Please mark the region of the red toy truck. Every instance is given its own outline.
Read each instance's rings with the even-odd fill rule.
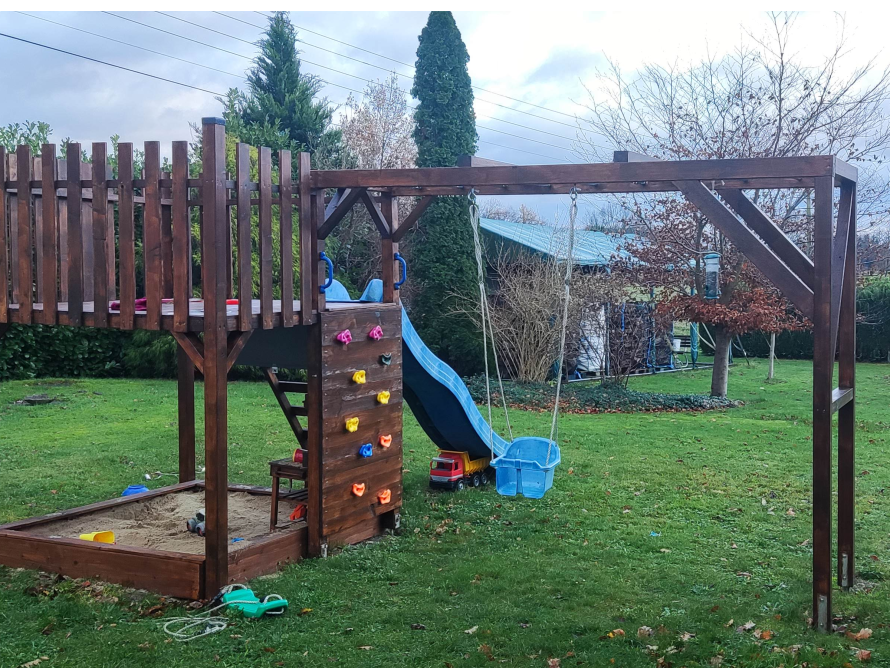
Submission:
[[[436,489],[461,490],[468,486],[477,487],[487,484],[493,477],[493,470],[490,466],[491,457],[485,457],[471,460],[468,453],[455,451],[440,451],[438,456],[433,458],[430,465],[430,487]]]

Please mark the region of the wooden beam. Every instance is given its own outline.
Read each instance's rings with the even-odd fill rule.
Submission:
[[[765,241],[779,258],[812,290],[814,280],[813,261],[801,251],[758,206],[749,200],[740,190],[724,189],[718,188],[717,192],[744,221],[754,231]]]
[[[180,349],[185,353],[199,373],[204,374],[204,352],[203,343],[195,332],[184,333],[173,331],[172,335],[179,345]]]
[[[205,541],[205,590],[211,597],[228,583],[228,539],[227,372],[226,301],[227,293],[226,251],[229,226],[226,216],[226,190],[225,186],[226,146],[225,122],[221,119],[207,118],[202,120],[203,228],[202,238],[204,254],[202,273],[204,288],[204,387],[206,536]]]
[[[381,258],[383,289],[383,296],[382,301],[387,304],[396,302],[396,291],[394,286],[398,275],[395,266],[395,255],[398,251],[398,244],[394,243],[390,235],[385,235],[381,242]],[[382,214],[386,217],[387,228],[397,230],[399,225],[397,200],[394,196],[383,194]]]
[[[747,256],[768,279],[807,317],[812,319],[813,311],[813,291],[793,272],[746,226],[704,185],[698,181],[678,181],[677,186],[686,198],[704,214],[712,224],[723,232],[743,254]]]
[[[312,183],[313,188],[360,188],[385,190],[396,187],[441,186],[467,186],[544,184],[631,183],[641,181],[715,180],[834,176],[834,156],[803,157],[668,161],[656,162],[587,164],[575,165],[534,165],[530,166],[429,168],[371,170],[334,170],[313,172]]]
[[[831,521],[833,500],[832,487],[832,382],[834,359],[830,341],[831,257],[833,198],[834,177],[830,175],[818,180],[815,192],[814,227],[814,261],[815,273],[813,323],[814,348],[813,365],[813,439],[812,509],[813,515],[813,588],[812,615],[818,630],[829,634],[832,628],[831,598],[832,586],[832,550]]]
[[[856,255],[857,251],[856,228],[856,187],[854,183],[850,219],[850,229],[847,236],[847,246],[843,287],[840,304],[840,323],[838,335],[838,380],[840,388],[851,388],[850,399],[838,408],[838,440],[837,447],[838,457],[837,476],[838,480],[837,555],[838,582],[844,590],[848,590],[854,585],[855,563],[855,492],[856,469],[855,462],[855,435],[856,431],[855,410],[856,315]]]
[[[842,160],[835,158],[835,172],[837,177],[849,183],[856,183],[858,180],[858,168]]]
[[[422,215],[435,199],[435,196],[424,196],[417,202],[411,212],[406,216],[405,220],[401,222],[391,236],[394,243],[398,243],[418,221]]]
[[[313,221],[313,216],[310,185],[311,169],[310,154],[301,151],[299,158],[298,188],[299,192],[299,233],[300,243],[299,252],[300,262],[299,266],[300,322],[304,325],[314,324],[315,318],[312,307],[313,301],[313,276],[317,274],[317,256],[313,254],[313,246],[317,231]]]
[[[319,239],[325,239],[352,208],[355,203],[361,196],[365,189],[358,188],[346,188],[338,191],[337,195],[328,205],[325,211],[325,215],[324,222],[318,226],[317,235]],[[318,172],[317,170],[312,172],[310,183]]]
[[[846,273],[845,264],[847,260],[848,238],[851,228],[851,216],[854,184],[846,180],[841,187],[835,235],[832,244],[831,273],[831,344],[832,356],[837,352],[837,341],[840,318],[840,306]]]
[[[229,333],[227,341],[227,372],[231,370],[237,359],[254,330],[245,330],[247,331],[233,332]]]
[[[391,230],[384,214],[365,189],[361,193],[361,199],[369,213],[378,231],[384,239],[390,238]]]
[[[178,411],[179,482],[187,482],[195,479],[196,465],[195,394],[195,366],[192,360],[181,345],[177,349]]]

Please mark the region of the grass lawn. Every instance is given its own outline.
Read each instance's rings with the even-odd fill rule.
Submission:
[[[859,365],[857,535],[859,585],[854,593],[835,593],[835,611],[852,630],[873,629],[869,640],[820,635],[805,628],[810,606],[810,364],[780,360],[776,370],[783,383],[765,384],[766,364],[749,367],[742,362],[731,369],[730,396],[745,401],[745,407],[699,413],[568,415],[561,422],[563,456],[552,491],[542,501],[498,497],[493,488],[436,494],[427,489],[427,466],[435,448],[407,413],[405,423],[405,499],[402,535],[351,548],[325,560],[310,560],[252,584],[258,592],[283,594],[293,606],[283,618],[246,621],[234,617],[226,632],[187,644],[167,643],[156,619],[143,614],[160,600],[110,586],[102,590],[71,581],[53,582],[32,572],[0,568],[0,666],[62,666],[485,666],[494,661],[519,666],[603,666],[859,666],[858,648],[872,650],[871,665],[890,665],[890,526],[887,494],[890,366]],[[0,523],[112,497],[150,471],[176,471],[176,401],[173,381],[75,381],[62,383],[24,382],[0,384]],[[266,384],[235,383],[230,386],[230,471],[232,481],[269,485],[267,461],[288,454],[293,438]],[[632,389],[668,392],[707,392],[709,372],[699,371],[631,379]],[[516,434],[546,435],[549,419],[544,413],[511,413]],[[38,391],[60,396],[62,402],[42,407],[17,407],[12,401]],[[164,615],[182,615],[187,609],[168,603]],[[155,486],[175,482],[167,476],[148,484]],[[651,628],[653,636],[637,637],[643,626]],[[755,629],[738,632],[749,621]]]

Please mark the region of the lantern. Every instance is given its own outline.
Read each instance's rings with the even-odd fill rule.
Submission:
[[[705,281],[704,296],[707,299],[717,299],[720,295],[719,273],[720,269],[720,254],[711,252],[704,256]]]

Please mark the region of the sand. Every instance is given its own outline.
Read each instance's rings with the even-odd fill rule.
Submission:
[[[204,555],[204,538],[186,531],[186,521],[205,505],[203,489],[173,493],[143,501],[123,505],[116,508],[36,526],[26,531],[32,535],[78,538],[80,534],[98,531],[114,531],[117,544],[121,545]],[[245,540],[230,544],[230,552],[249,546],[252,539],[269,533],[270,496],[249,494],[242,492],[230,492],[228,501],[229,509],[229,539],[239,537]],[[281,499],[279,505],[279,522],[286,522],[297,501],[290,499]]]

